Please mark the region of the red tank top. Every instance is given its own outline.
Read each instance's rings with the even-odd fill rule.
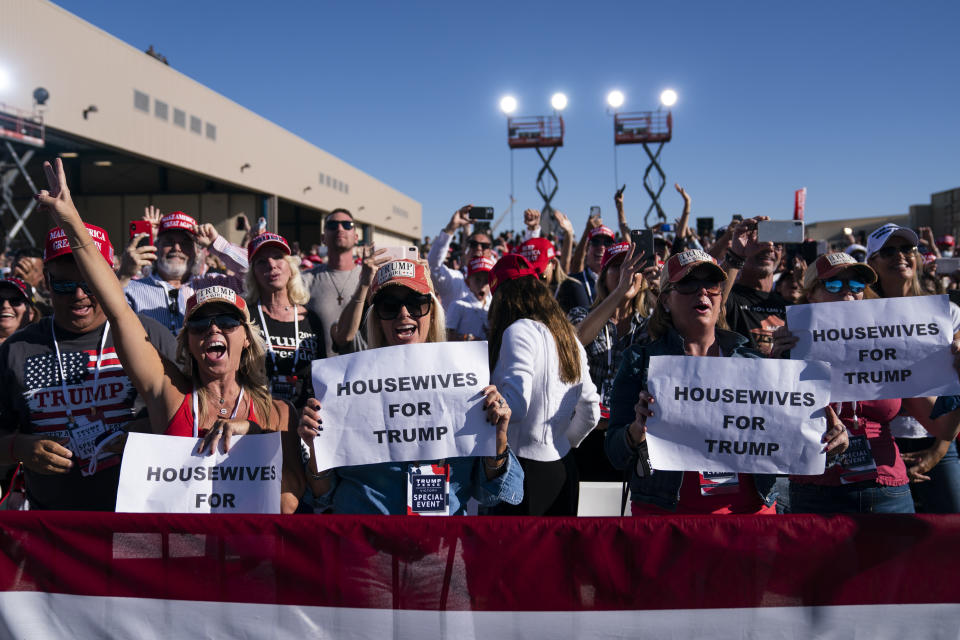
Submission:
[[[185,437],[193,437],[193,423],[192,398],[193,392],[186,394],[186,395],[181,405],[171,420],[164,434]],[[256,421],[253,403],[249,402],[249,407],[247,419],[252,421]],[[198,436],[203,436],[207,433],[207,429],[201,429]]]

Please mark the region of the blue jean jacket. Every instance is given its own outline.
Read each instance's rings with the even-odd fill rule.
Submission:
[[[682,471],[652,471],[640,476],[637,471],[638,461],[646,465],[648,457],[646,441],[637,450],[633,450],[626,441],[626,430],[635,418],[635,407],[640,391],[647,389],[647,374],[650,356],[663,355],[685,355],[684,340],[672,327],[666,335],[648,344],[634,344],[623,356],[620,368],[614,381],[611,396],[611,419],[605,438],[605,451],[613,466],[620,470],[631,468],[630,485],[632,500],[652,504],[668,510],[675,510],[678,504],[683,475]],[[762,354],[748,347],[748,339],[734,332],[716,329],[716,338],[722,352],[732,357],[761,358]],[[765,505],[770,506],[776,499],[777,493],[774,489],[776,475],[754,474],[753,479],[758,495]]]

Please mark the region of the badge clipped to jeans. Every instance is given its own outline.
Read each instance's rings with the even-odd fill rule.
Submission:
[[[737,493],[739,488],[739,478],[737,473],[731,472],[710,472],[704,471],[699,473],[701,496],[729,495]]]
[[[449,515],[449,464],[411,464],[407,474],[407,515],[436,516],[442,516]]]
[[[849,436],[849,444],[847,450],[839,456],[838,462],[841,467],[841,484],[849,484],[876,479],[878,475],[876,463],[873,457],[870,445],[866,435]]]

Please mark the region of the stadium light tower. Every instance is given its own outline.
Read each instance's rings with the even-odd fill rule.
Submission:
[[[563,145],[564,129],[564,122],[560,113],[568,106],[568,100],[565,94],[558,92],[552,95],[550,102],[555,114],[546,116],[534,116],[508,117],[508,145],[511,149],[526,148],[534,148],[543,164],[537,175],[536,188],[543,201],[541,221],[545,233],[549,232],[552,226],[552,209],[551,202],[558,190],[558,179],[550,164],[558,148]],[[543,149],[550,149],[545,155]]]
[[[615,175],[616,173],[616,147],[623,144],[641,144],[649,160],[643,179],[644,188],[652,200],[644,218],[644,226],[651,227],[649,216],[655,210],[659,221],[666,221],[666,216],[660,204],[659,200],[666,183],[666,177],[659,163],[659,158],[665,143],[672,139],[672,114],[669,109],[677,102],[677,93],[671,89],[666,89],[660,93],[660,104],[656,111],[633,112],[629,113],[614,112]],[[608,96],[608,104],[615,109],[614,103],[618,98],[619,91],[612,91]],[[656,177],[650,178],[655,171]]]

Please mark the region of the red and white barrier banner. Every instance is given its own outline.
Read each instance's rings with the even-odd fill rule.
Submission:
[[[774,637],[956,638],[960,633],[960,591],[955,587],[960,564],[954,549],[960,536],[960,516],[707,516],[623,518],[409,518],[399,517],[112,514],[9,512],[0,514],[0,637],[282,637],[419,638]]]

